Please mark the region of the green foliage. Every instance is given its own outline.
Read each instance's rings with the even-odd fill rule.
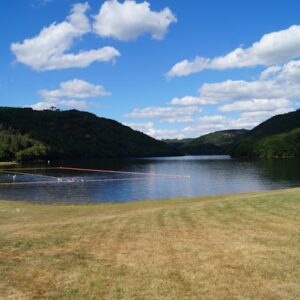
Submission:
[[[234,157],[261,157],[265,158],[280,157],[282,158],[287,157],[293,157],[300,156],[300,110],[289,113],[275,116],[260,124],[246,134],[242,140],[234,144],[231,150],[231,155]]]
[[[291,132],[277,134],[269,136],[253,141],[250,140],[242,141],[234,146],[232,153],[233,156],[240,157],[249,157],[272,158],[280,158],[295,157],[300,156],[300,127],[295,129],[290,131]]]
[[[243,137],[248,130],[240,129],[242,130],[229,130],[219,131],[204,135],[194,139],[172,140],[164,140],[168,143],[176,147],[185,154],[198,155],[207,155],[228,154],[230,146],[235,142]]]
[[[45,159],[47,156],[48,152],[48,148],[44,145],[40,143],[37,143],[33,145],[33,146],[17,152],[16,155],[16,159],[20,161],[29,161],[39,159]]]
[[[277,115],[265,121],[254,128],[250,131],[248,133],[246,138],[257,139],[263,138],[272,135],[282,133],[286,133],[296,128],[300,128],[300,111],[299,110],[281,115]]]
[[[39,146],[40,148],[43,145],[39,145],[36,141],[32,139],[26,134],[22,134],[17,132],[10,128],[8,129],[4,129],[3,125],[0,125],[0,160],[12,160],[16,159],[18,160],[23,157],[27,150],[31,149],[35,149]]]
[[[47,159],[82,158],[121,157],[142,156],[151,156],[178,155],[178,151],[165,143],[154,139],[140,132],[135,131],[130,128],[110,119],[100,118],[90,113],[75,110],[65,111],[50,110],[40,111],[35,111],[29,108],[16,108],[0,107],[0,160],[16,159],[23,160]]]

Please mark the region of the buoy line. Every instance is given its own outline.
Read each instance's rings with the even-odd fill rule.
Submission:
[[[135,178],[116,178],[96,179],[63,179],[59,178],[58,177],[56,181],[35,181],[27,182],[29,181],[23,182],[4,182],[0,183],[0,186],[4,186],[27,185],[35,185],[56,184],[66,184],[83,183],[104,182],[117,182],[128,181],[133,180],[131,181],[138,180],[142,180],[149,179],[146,177],[137,177]]]
[[[35,171],[40,170],[38,171],[45,170],[60,170],[73,171],[86,172],[107,173],[118,174],[137,175],[141,175],[154,177],[173,178],[191,178],[191,176],[189,175],[169,174],[165,173],[141,172],[123,171],[119,170],[97,169],[82,168],[72,167],[66,167],[60,166],[62,167],[48,167],[26,168],[20,168],[8,169],[0,170],[0,172],[15,173],[17,174],[17,172],[20,174],[34,176],[40,176],[53,178],[57,179],[58,177],[48,175],[36,174],[21,172],[18,171]]]
[[[47,178],[55,179],[58,178],[54,176],[39,174],[35,174],[22,172],[11,170],[13,171],[3,170],[0,169],[0,173],[11,174],[16,174],[29,176],[46,177],[44,178],[48,177]]]
[[[59,169],[66,170],[80,171],[91,172],[107,173],[126,174],[142,175],[153,176],[163,177],[178,178],[190,178],[190,176],[188,175],[169,174],[163,173],[154,173],[140,172],[122,171],[113,170],[97,169],[76,168],[71,167],[59,167]]]

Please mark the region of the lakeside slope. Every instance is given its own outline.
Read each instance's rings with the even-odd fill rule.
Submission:
[[[0,107],[0,161],[7,161],[15,160],[22,161],[32,161],[54,159],[84,159],[95,158],[118,157],[167,156],[176,155],[180,154],[178,150],[163,142],[146,135],[116,121],[97,116],[92,113],[74,110],[63,111],[55,110],[47,110],[39,111],[27,108]]]
[[[45,298],[50,299],[232,299],[297,299],[300,293],[300,188],[267,192],[201,197],[190,199],[177,199],[119,204],[73,205],[44,205],[0,200],[0,298],[35,299]]]

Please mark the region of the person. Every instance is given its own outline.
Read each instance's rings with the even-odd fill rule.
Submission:
[[[14,175],[12,176],[14,183],[16,180],[16,175]]]

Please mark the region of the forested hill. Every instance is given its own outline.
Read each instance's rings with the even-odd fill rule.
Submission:
[[[247,130],[243,129],[237,129],[235,130],[228,130],[218,131],[201,136],[197,138],[192,139],[174,140],[166,140],[166,142],[178,148],[182,153],[190,155],[209,155],[228,154],[231,145],[240,139],[246,134]]]
[[[96,115],[86,112],[81,112],[76,110],[62,111],[53,110],[37,111],[27,108],[18,108],[0,107],[0,160],[31,160],[42,159],[89,158],[146,156],[155,156],[176,155],[180,152],[171,146],[121,124],[113,120],[97,117]]]
[[[247,133],[242,140],[238,142],[233,146],[231,154],[236,157],[291,157],[300,156],[300,110],[275,116],[262,123]]]

